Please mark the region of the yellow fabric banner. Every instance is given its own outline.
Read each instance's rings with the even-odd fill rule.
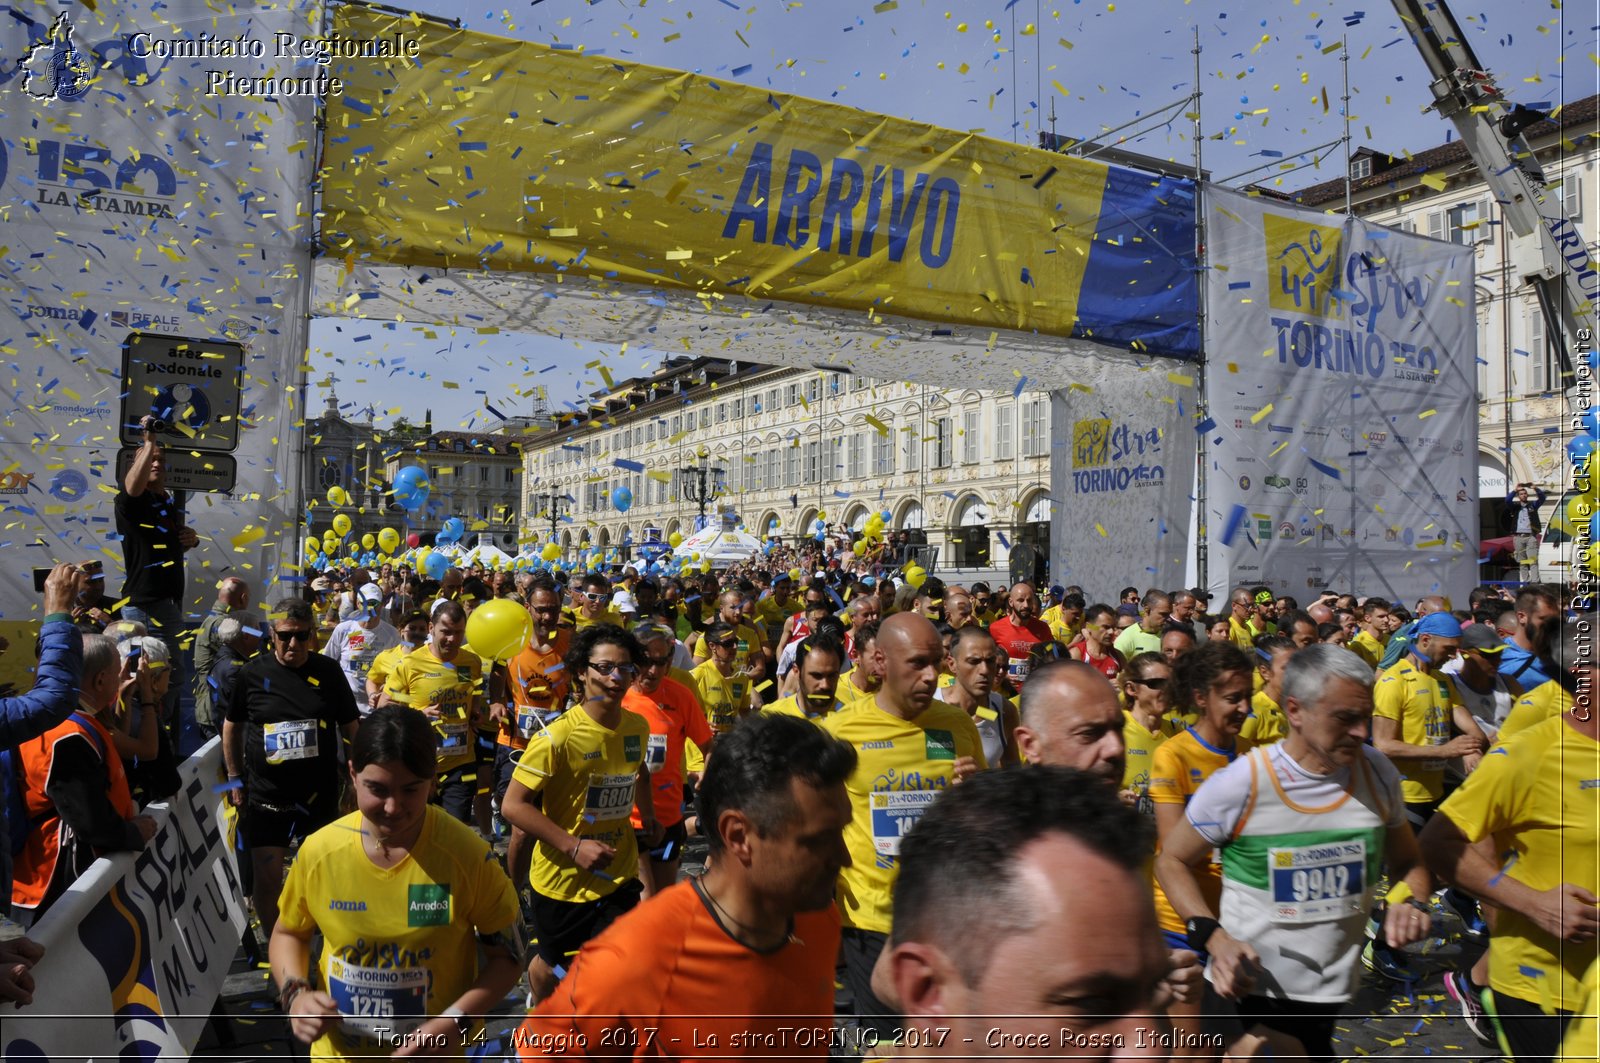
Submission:
[[[1106,165],[717,80],[443,27],[349,5],[333,8],[334,32],[346,38],[416,41],[418,57],[337,63],[345,91],[328,102],[324,163],[324,254],[347,261],[566,274],[588,281],[689,289],[706,302],[742,296],[1065,336],[1095,334],[1080,314],[1085,272],[1098,257],[1123,259],[1114,285],[1094,297],[1154,311],[1128,334],[1093,337],[1167,353],[1185,353],[1148,338],[1192,315],[1192,243],[1193,187],[1186,188],[1189,233],[1139,244],[1140,234],[1100,232],[1108,184],[1145,194],[1162,181]],[[1187,286],[1188,306],[1173,307],[1175,292]]]

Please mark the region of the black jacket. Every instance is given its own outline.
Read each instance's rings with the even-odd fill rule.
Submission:
[[[1505,534],[1515,534],[1518,522],[1518,515],[1525,507],[1528,511],[1532,533],[1536,535],[1540,534],[1542,529],[1538,512],[1548,497],[1544,489],[1535,487],[1536,496],[1526,503],[1517,500],[1514,489],[1507,494],[1504,505],[1504,526],[1503,530]]]

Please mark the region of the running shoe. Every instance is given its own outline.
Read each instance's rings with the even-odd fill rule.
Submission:
[[[1404,954],[1395,952],[1387,947],[1376,947],[1375,942],[1368,940],[1361,955],[1362,964],[1369,970],[1392,981],[1408,984],[1415,983],[1420,977],[1409,967]]]
[[[1495,1046],[1495,1040],[1489,1029],[1489,1020],[1481,998],[1482,990],[1475,990],[1467,973],[1451,970],[1444,974],[1444,985],[1447,995],[1456,1005],[1469,1029],[1478,1040],[1487,1046]]]

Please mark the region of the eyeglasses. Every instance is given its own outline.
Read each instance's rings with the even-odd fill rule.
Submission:
[[[625,675],[634,675],[638,670],[635,665],[629,662],[590,661],[588,667],[603,676],[609,676],[616,672]]]
[[[1142,678],[1133,680],[1136,684],[1141,685],[1153,690],[1158,690],[1163,688],[1169,680],[1165,677],[1153,677],[1149,678]]]
[[[307,629],[282,630],[274,629],[274,635],[281,641],[287,642],[296,641],[308,641],[312,638],[313,632]]]
[[[735,637],[721,640],[713,640],[712,644],[725,649],[735,648],[738,645],[738,641]]]
[[[665,667],[670,666],[674,658],[673,653],[660,656],[652,655],[647,655],[645,659],[646,667]]]
[[[608,595],[594,592],[583,592],[582,597],[591,602],[599,602],[607,600]]]

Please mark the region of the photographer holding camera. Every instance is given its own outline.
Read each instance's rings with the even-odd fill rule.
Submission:
[[[143,444],[135,455],[115,500],[116,528],[122,540],[126,577],[121,594],[127,600],[121,611],[122,618],[144,623],[149,633],[162,639],[168,645],[173,663],[181,660],[182,599],[185,591],[184,552],[198,545],[197,533],[185,525],[181,506],[165,486],[166,464],[163,449],[155,436],[166,424],[152,415],[142,418]],[[163,702],[162,721],[166,732],[176,729],[179,683],[173,681]]]

